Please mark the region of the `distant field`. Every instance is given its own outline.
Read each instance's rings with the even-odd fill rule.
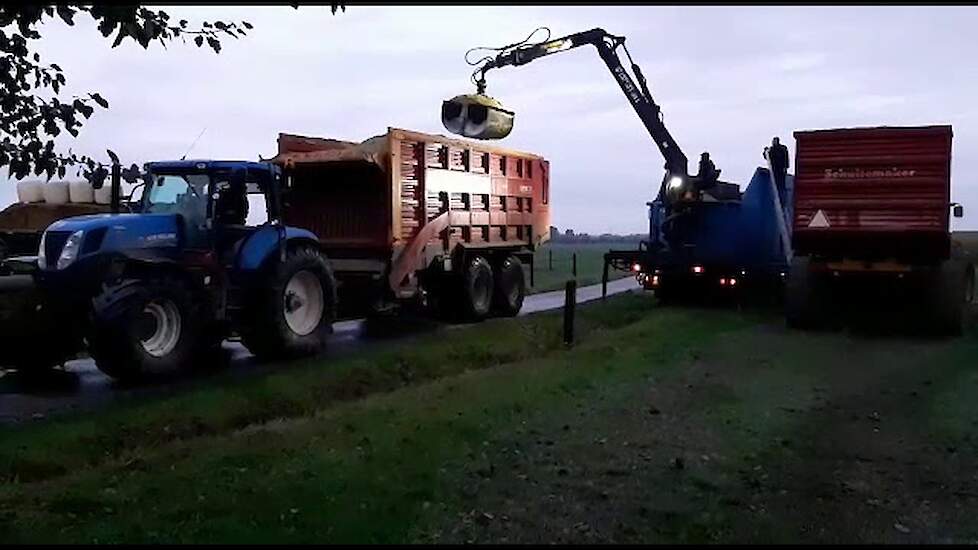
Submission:
[[[637,248],[637,243],[599,243],[577,244],[550,243],[538,249],[535,256],[535,285],[529,293],[545,292],[563,288],[567,280],[574,278],[572,272],[573,255],[577,253],[577,286],[584,286],[602,282],[603,255],[611,249],[624,249]],[[610,270],[609,281],[628,275],[622,271]],[[553,269],[549,269],[551,252],[553,260]]]

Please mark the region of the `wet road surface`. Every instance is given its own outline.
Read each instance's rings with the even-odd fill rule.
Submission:
[[[64,370],[57,370],[34,377],[22,373],[0,371],[0,424],[11,424],[43,418],[50,414],[78,410],[88,410],[104,404],[150,395],[163,395],[175,393],[206,384],[210,376],[206,373],[164,383],[135,386],[126,386],[114,381],[99,371],[91,359],[79,359],[67,363]],[[367,334],[365,321],[360,319],[334,323],[334,332],[324,357],[337,357],[357,352],[370,346],[403,344],[412,336],[445,327],[467,325],[444,325],[433,322],[401,323],[392,334]],[[229,369],[220,369],[220,373],[233,372],[235,376],[271,371],[272,365],[259,363],[239,342],[226,342],[225,346],[229,359]],[[520,316],[561,308],[564,303],[564,290],[526,296]],[[608,295],[639,289],[635,279],[628,277],[608,283]],[[601,298],[601,284],[577,288],[577,304]],[[405,330],[410,324],[415,330]]]

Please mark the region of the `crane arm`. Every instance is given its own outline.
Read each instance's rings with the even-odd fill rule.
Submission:
[[[638,65],[631,61],[631,67],[638,81],[637,85],[623,66],[617,51],[618,47],[623,46],[626,38],[612,35],[599,28],[589,30],[537,44],[519,46],[489,59],[476,70],[478,94],[485,93],[485,74],[488,70],[508,66],[520,66],[538,58],[589,44],[594,46],[651,136],[664,159],[667,174],[684,176],[688,176],[688,159],[670,133],[662,120],[660,107],[654,101],[648,89],[646,81]]]

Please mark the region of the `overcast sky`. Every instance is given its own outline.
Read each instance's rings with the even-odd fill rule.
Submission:
[[[165,7],[173,20],[247,20],[255,26],[246,38],[225,41],[221,54],[176,42],[166,50],[154,43],[147,52],[130,40],[113,50],[83,15],[74,28],[55,20],[47,24],[36,46],[46,61],[65,68],[70,93],[100,92],[110,103],[109,111],[97,110],[78,138],[59,141],[79,152],[102,155],[109,146],[126,162],[179,158],[206,126],[190,157],[252,159],[274,156],[278,131],[359,141],[384,132],[390,126],[444,134],[438,113],[442,99],[473,91],[463,53],[472,46],[498,46],[518,41],[538,26],[549,26],[554,38],[596,27],[627,37],[628,48],[644,72],[671,132],[694,164],[700,152],[708,149],[725,180],[745,184],[762,161],[761,150],[777,134],[794,154],[794,130],[871,125],[953,124],[952,199],[965,204],[965,218],[955,223],[958,229],[978,229],[978,63],[978,9],[971,7],[494,7],[351,7],[333,17],[328,7]],[[514,132],[500,144],[543,155],[551,161],[553,224],[591,233],[647,231],[646,206],[661,179],[663,161],[641,123],[593,48],[580,48],[519,67],[491,71],[487,91],[518,112]],[[0,206],[15,200],[13,184],[0,186]]]

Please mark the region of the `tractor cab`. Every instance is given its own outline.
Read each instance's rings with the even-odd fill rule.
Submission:
[[[232,267],[244,242],[262,226],[278,219],[281,170],[273,164],[238,161],[166,161],[146,164],[145,187],[141,200],[140,209],[143,214],[176,214],[178,224],[184,237],[182,245],[187,248],[213,250],[225,266]]]

